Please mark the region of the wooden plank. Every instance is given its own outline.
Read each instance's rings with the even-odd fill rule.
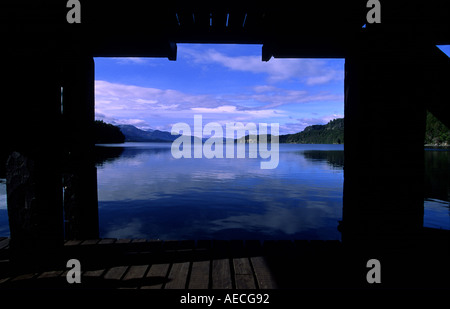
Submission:
[[[115,241],[117,242],[115,243],[120,244],[126,244],[131,242],[131,239],[119,239]]]
[[[11,280],[12,281],[13,281],[30,280],[34,278],[37,274],[38,273],[25,273],[27,274],[23,274],[16,277]]]
[[[9,245],[10,240],[9,238],[5,238],[1,240],[0,243],[0,249],[6,249]]]
[[[126,288],[131,288],[135,289],[142,285],[143,281],[142,281],[148,268],[148,265],[134,265],[129,268],[122,281],[125,285]]]
[[[65,270],[64,270],[62,274],[61,275],[61,276],[66,278],[69,271],[69,269]]]
[[[55,270],[51,271],[46,271],[37,276],[37,281],[33,282],[33,286],[38,287],[42,287],[40,288],[47,287],[53,288],[60,287],[62,283],[63,284],[67,283],[66,278],[61,276],[64,271],[62,270]]]
[[[212,288],[215,289],[231,289],[232,287],[232,281],[229,262],[228,259],[220,259],[216,260],[213,260],[212,271]]]
[[[251,257],[250,260],[253,266],[253,267],[258,284],[260,289],[276,289],[277,285],[273,275],[272,274],[264,258],[265,257]]]
[[[96,270],[90,270],[83,272],[82,277],[95,278],[101,278],[101,277],[105,271],[105,269],[98,269]]]
[[[233,260],[233,265],[235,274],[244,275],[252,274],[253,273],[251,269],[250,263],[248,259],[249,258],[236,258],[234,259]]]
[[[96,244],[101,240],[97,239],[88,239],[90,240],[85,240],[80,244],[83,245],[94,245]]]
[[[113,267],[108,270],[104,277],[105,279],[110,280],[120,280],[126,271],[128,267],[129,266],[116,266],[118,267]]]
[[[233,264],[235,275],[236,289],[256,289],[256,286],[254,278],[252,269],[248,258],[237,258],[233,259]]]
[[[106,239],[101,239],[99,243],[100,244],[112,244],[117,240],[113,238],[104,238]]]
[[[253,275],[235,275],[236,289],[256,289],[256,287]]]
[[[170,264],[153,264],[150,268],[146,276],[145,284],[147,285],[140,287],[143,289],[161,289],[165,280],[167,276]]]
[[[0,288],[1,286],[1,285],[5,283],[9,280],[11,279],[8,277],[4,277],[6,278],[0,278]]]
[[[182,263],[173,263],[168,277],[168,281],[165,286],[166,289],[184,289],[186,286],[186,282],[189,269],[189,262],[184,262]]]
[[[82,241],[80,240],[70,240],[66,241],[64,245],[67,246],[76,246],[82,243]]]
[[[188,288],[191,289],[206,289],[210,286],[209,285],[210,261],[201,261],[197,262],[193,262]]]
[[[135,243],[139,243],[146,242],[146,239],[134,239],[130,242]]]
[[[128,270],[128,271],[123,279],[123,280],[127,280],[140,279],[144,277],[146,272],[148,268],[148,265],[132,265]]]
[[[47,271],[40,274],[37,278],[40,279],[51,278],[55,278],[61,276],[61,274],[65,271],[61,270],[55,270],[53,271]]]

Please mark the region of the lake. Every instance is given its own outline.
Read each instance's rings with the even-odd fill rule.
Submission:
[[[318,145],[280,144],[278,166],[274,169],[260,169],[260,162],[268,159],[254,158],[231,158],[227,159],[187,158],[176,159],[172,156],[169,143],[127,143],[118,145],[103,145],[96,147],[98,154],[97,170],[100,237],[124,238],[171,239],[342,239],[337,227],[342,218],[343,166],[343,145]],[[424,225],[428,227],[450,229],[448,193],[449,183],[450,151],[425,151],[426,161]],[[6,187],[4,179],[0,183],[0,236],[9,236],[6,207]]]
[[[132,237],[158,239],[274,239],[298,238],[319,239],[327,238],[339,240],[340,234],[337,230],[337,225],[342,216],[343,162],[343,145],[281,145],[277,169],[260,169],[260,159],[247,158],[213,159],[173,159],[169,144],[126,144],[118,158],[98,165],[98,187],[100,231],[103,237],[126,238]]]

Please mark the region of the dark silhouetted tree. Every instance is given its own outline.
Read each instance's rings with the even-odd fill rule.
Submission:
[[[95,142],[96,144],[105,143],[122,143],[125,141],[125,137],[121,131],[120,128],[111,124],[105,123],[106,122],[96,120],[94,124],[95,138]]]

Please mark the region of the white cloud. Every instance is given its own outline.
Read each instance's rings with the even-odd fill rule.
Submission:
[[[136,102],[139,103],[145,103],[154,104],[158,102],[157,100],[150,100],[140,99],[136,99]]]
[[[187,56],[191,58],[194,63],[201,64],[207,64],[216,63],[232,70],[239,71],[257,73],[263,73],[268,75],[268,82],[272,83],[294,79],[299,80],[307,85],[311,85],[325,84],[334,80],[343,80],[344,76],[342,69],[337,69],[333,64],[335,60],[303,59],[284,59],[276,58],[266,62],[261,61],[261,56],[228,56],[213,49],[209,49],[202,53],[184,46],[183,51]]]
[[[324,92],[312,93],[305,90],[297,90],[283,89],[268,85],[255,86],[247,94],[198,94],[194,95],[171,89],[160,89],[113,83],[105,81],[96,81],[95,87],[96,91],[96,118],[112,124],[131,124],[143,129],[156,128],[169,131],[171,127],[168,123],[183,122],[191,123],[195,114],[203,114],[205,123],[213,121],[223,124],[231,121],[250,122],[256,123],[277,121],[283,124],[280,129],[292,133],[292,128],[302,128],[310,124],[305,121],[293,124],[291,129],[286,123],[292,115],[282,106],[293,104],[320,104],[324,102],[343,100],[343,95]],[[316,117],[313,124],[324,123],[339,116],[330,115],[325,118]]]
[[[117,123],[115,124],[122,125],[120,124],[124,125],[127,124],[136,126],[137,127],[149,127],[149,125],[145,120],[139,119],[119,119],[115,121]]]
[[[270,109],[255,109],[251,110],[247,109],[242,110],[238,110],[235,106],[226,105],[213,108],[191,108],[191,110],[198,114],[215,114],[219,119],[225,117],[227,122],[232,121],[252,121],[256,119],[262,119],[266,118],[279,117],[285,115],[284,111],[280,110]],[[224,123],[223,119],[218,123]]]
[[[325,122],[326,123],[327,123],[332,120],[339,118],[344,118],[344,115],[342,114],[334,114],[330,115],[322,117],[322,118]]]
[[[302,131],[308,126],[321,124],[322,125],[326,124],[330,121],[339,118],[344,118],[344,115],[340,114],[331,114],[333,115],[328,115],[321,117],[302,118],[296,119],[296,122],[290,122],[280,125],[280,130],[281,134],[285,134],[289,133],[290,134],[297,133]]]
[[[219,101],[210,95],[195,95],[184,93],[180,91],[169,89],[160,89],[148,87],[144,87],[114,83],[98,80],[95,83],[96,107],[108,109],[110,105],[116,105],[125,104],[128,109],[139,110],[147,110],[151,109],[155,110],[175,108],[181,109],[199,106],[207,107],[220,105]]]
[[[274,87],[275,86],[264,85],[261,85],[253,87],[253,91],[255,91],[257,93],[270,92],[274,91],[278,91],[278,88]]]
[[[214,108],[191,108],[194,112],[203,113],[224,113],[222,112],[229,113],[236,113],[236,106],[224,105],[225,106],[221,106]]]
[[[232,100],[245,99],[258,100],[263,103],[271,102],[271,98],[263,94],[253,96],[229,95],[231,96],[198,95],[194,95],[170,89],[164,90],[160,89],[120,84],[103,81],[96,81],[95,88],[96,94],[96,112],[105,116],[116,118],[135,118],[138,113],[143,117],[147,117],[155,113],[164,113],[184,111],[184,112],[221,113],[234,113],[243,115],[245,114],[257,116],[258,114],[272,115],[273,111],[271,110],[264,113],[260,111],[256,112],[241,106]],[[297,96],[301,94],[294,92],[286,95],[283,99],[283,94],[279,95],[278,101],[294,101],[289,96]]]
[[[341,75],[342,72],[335,71],[331,71],[329,72],[321,74],[323,75],[309,77],[306,81],[307,85],[312,85],[325,84],[331,81],[336,80],[340,80],[344,78]]]
[[[137,57],[114,57],[110,59],[115,59],[118,64],[147,64],[149,59]]]
[[[95,112],[95,119],[98,120],[115,125],[132,125],[142,129],[149,129],[151,128],[147,121],[143,119],[135,118],[122,118],[120,119],[112,117],[105,116],[104,114],[97,112]]]
[[[230,99],[244,101],[253,101],[265,103],[258,108],[271,108],[287,104],[303,104],[324,101],[343,101],[343,94],[337,94],[321,91],[323,92],[312,93],[305,90],[291,90],[273,87],[274,86],[255,86],[253,89],[254,93],[229,96],[226,98]]]

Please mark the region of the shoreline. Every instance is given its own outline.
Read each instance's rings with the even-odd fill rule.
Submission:
[[[167,142],[145,141],[126,141],[128,142],[120,143],[103,143],[95,144],[95,146],[116,146],[122,145],[128,143],[143,143],[141,144],[150,143],[162,143],[167,144],[171,142]],[[450,150],[450,145],[442,145],[428,144],[424,144],[424,149],[427,150],[437,149],[442,150]],[[324,143],[293,143],[289,142],[287,143],[277,143],[279,144],[283,144],[304,145],[345,145],[345,143],[339,143],[341,144],[335,143],[330,144]],[[245,144],[251,144],[247,142],[246,142]],[[270,145],[270,142],[266,143]]]
[[[424,147],[426,149],[431,149],[450,150],[450,145],[441,145],[429,144],[425,144]]]

